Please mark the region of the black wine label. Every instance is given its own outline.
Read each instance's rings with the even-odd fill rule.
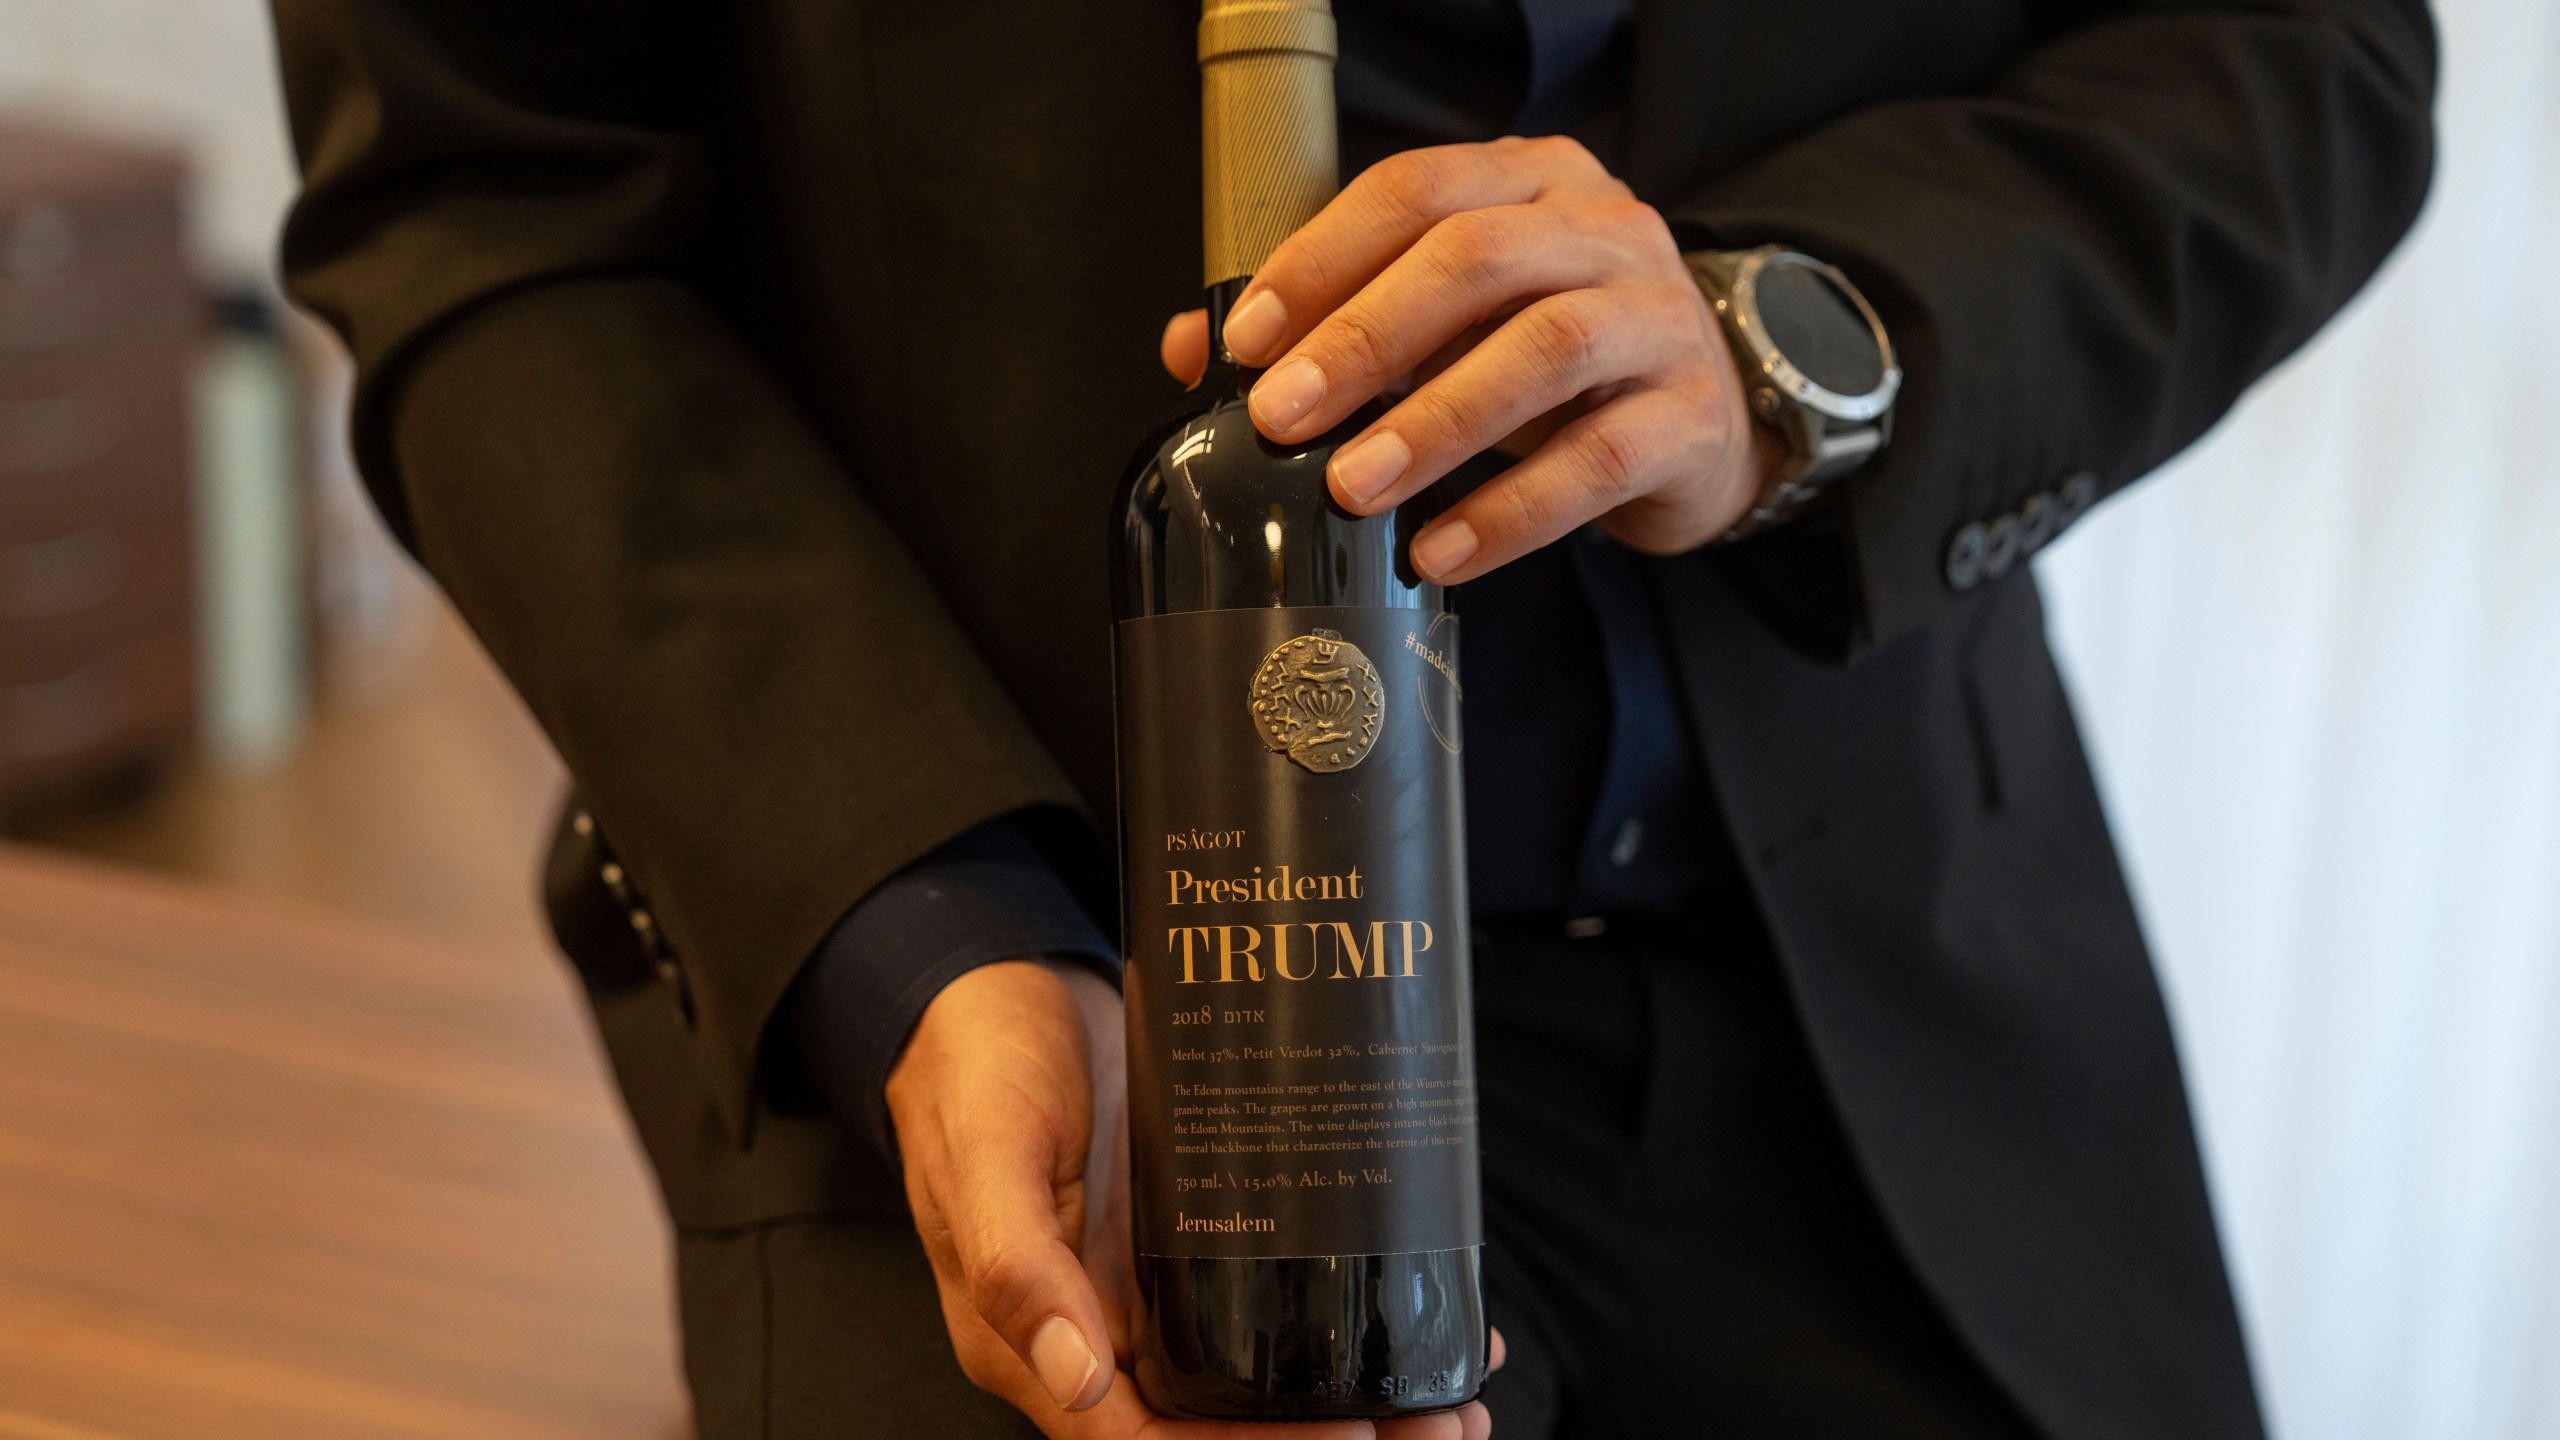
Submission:
[[[1121,622],[1116,643],[1131,1131],[1137,1249],[1149,1255],[1261,1258],[1433,1251],[1481,1244],[1477,1120],[1464,877],[1456,618],[1431,611],[1293,606],[1181,613]]]

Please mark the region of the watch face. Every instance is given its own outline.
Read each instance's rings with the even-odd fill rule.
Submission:
[[[1869,396],[1887,381],[1888,358],[1861,307],[1821,270],[1779,255],[1758,271],[1753,296],[1761,327],[1780,356],[1811,382],[1834,395],[1850,399]]]

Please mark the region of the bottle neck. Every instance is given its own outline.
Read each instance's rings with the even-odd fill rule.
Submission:
[[[1338,188],[1339,156],[1333,73],[1338,38],[1329,0],[1204,0],[1198,38],[1202,107],[1204,281],[1214,289],[1258,271],[1278,245],[1325,206]]]
[[[1222,391],[1231,388],[1240,395],[1262,371],[1244,367],[1227,348],[1224,338],[1225,320],[1252,277],[1242,276],[1223,280],[1209,286],[1205,296],[1207,319],[1207,368],[1202,381],[1203,388]]]

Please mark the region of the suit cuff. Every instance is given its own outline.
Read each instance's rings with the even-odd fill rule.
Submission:
[[[1016,814],[985,821],[882,883],[844,915],[820,946],[786,1003],[787,1018],[812,1085],[838,1116],[894,1162],[897,1153],[885,1101],[885,1083],[916,1023],[939,991],[968,970],[999,961],[1040,957],[1080,960],[1116,983],[1121,966],[1118,950],[1043,855]]]

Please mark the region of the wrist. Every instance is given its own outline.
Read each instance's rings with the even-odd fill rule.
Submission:
[[[1902,378],[1891,342],[1876,311],[1843,272],[1809,256],[1772,245],[1753,250],[1691,252],[1683,258],[1714,313],[1739,375],[1742,399],[1757,438],[1753,468],[1760,482],[1748,509],[1720,540],[1743,539],[1807,514],[1837,497],[1839,481],[1874,457],[1891,438],[1893,404]]]
[[[917,1102],[939,1092],[941,1076],[986,1051],[985,1039],[992,1031],[1033,1038],[1071,1032],[1058,1020],[1076,1009],[1069,979],[1044,958],[1022,958],[983,963],[951,978],[925,1004],[888,1069],[883,1094],[893,1120]]]
[[[1069,1050],[1086,1063],[1098,1053],[1119,1053],[1120,997],[1116,989],[1087,963],[1067,957],[1033,956],[984,963],[955,977],[928,1001],[889,1070],[883,1093],[894,1125],[902,1110],[941,1091],[942,1077],[957,1068],[974,1068],[994,1052],[988,1043],[991,1034],[1007,1037],[1006,1054],[1048,1057]]]
[[[1032,840],[1028,817],[1017,814],[993,818],[956,837],[884,882],[853,905],[811,958],[786,1004],[786,1020],[802,1069],[820,1098],[887,1160],[898,1154],[885,1099],[893,1067],[906,1057],[927,1009],[955,982],[993,963],[1043,956],[1077,957],[1105,976],[1116,966],[1117,946],[1102,933]]]
[[[1736,527],[1749,523],[1751,516],[1783,483],[1796,461],[1785,440],[1766,426],[1746,422],[1746,457],[1743,468],[1752,485],[1742,512],[1734,522]]]

